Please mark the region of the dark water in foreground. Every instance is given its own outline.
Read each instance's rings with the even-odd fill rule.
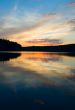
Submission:
[[[55,53],[51,53],[35,52],[21,52],[23,53],[11,54],[1,54],[0,52],[0,110],[56,110],[54,109],[61,110],[75,110],[75,57],[71,56],[64,55],[60,55]]]

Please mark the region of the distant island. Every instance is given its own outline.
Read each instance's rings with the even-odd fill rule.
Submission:
[[[57,46],[35,46],[23,47],[19,44],[15,42],[10,41],[8,40],[0,39],[0,51],[37,51],[42,52],[40,51],[45,52],[68,52],[75,53],[75,44],[59,45]]]

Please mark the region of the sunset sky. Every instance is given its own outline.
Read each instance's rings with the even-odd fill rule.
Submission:
[[[75,0],[0,0],[0,38],[2,38],[14,41],[19,43],[23,46],[31,46],[38,45],[36,46],[43,45],[53,45],[64,44],[75,43]],[[55,42],[56,41],[58,42]]]

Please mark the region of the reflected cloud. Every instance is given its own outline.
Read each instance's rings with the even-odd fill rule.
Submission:
[[[74,68],[75,66],[75,58],[73,57],[66,56],[54,53],[35,52],[24,52],[26,53],[21,53],[21,56],[20,56],[15,59],[10,60],[10,61],[5,63],[5,64],[0,63],[0,68],[1,66],[0,73],[0,83],[4,83],[11,87],[16,86],[16,88],[19,84],[25,87],[36,87],[34,88],[41,86],[49,86],[47,87],[53,86],[57,86],[61,87],[61,86],[65,87],[67,86],[69,88],[73,86],[75,86],[75,80],[74,82],[75,72]]]

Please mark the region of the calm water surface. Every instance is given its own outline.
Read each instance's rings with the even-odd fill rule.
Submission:
[[[0,110],[53,110],[57,109],[62,110],[75,110],[75,57],[71,56],[64,55],[60,55],[56,53],[35,52],[34,52],[22,52],[15,58],[7,58],[6,62],[4,57],[3,60],[0,61]],[[1,60],[3,56],[4,55],[1,55]]]

